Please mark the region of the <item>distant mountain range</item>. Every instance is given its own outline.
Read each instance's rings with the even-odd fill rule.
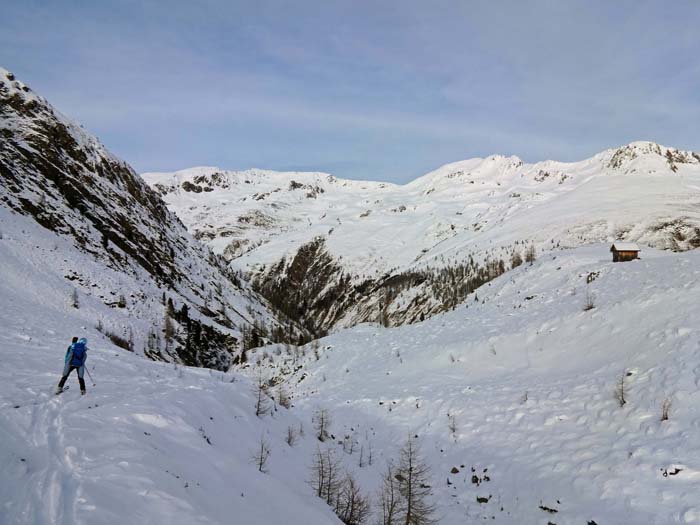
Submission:
[[[450,163],[405,185],[339,179],[324,173],[279,172],[260,170],[228,171],[212,167],[198,167],[170,173],[145,173],[143,177],[162,197],[193,234],[230,262],[231,266],[253,277],[257,290],[290,315],[301,319],[309,329],[318,333],[364,321],[382,321],[392,325],[412,322],[459,304],[474,287],[517,263],[533,245],[537,253],[602,241],[625,240],[660,249],[679,251],[700,247],[700,154],[648,142],[635,142],[619,148],[606,150],[588,159],[571,163],[548,161],[528,164],[516,157],[493,156]]]
[[[133,336],[130,321],[114,330],[132,346],[142,347],[153,358],[224,368],[243,357],[243,350],[270,340],[298,342],[334,329],[369,321],[389,326],[415,322],[460,304],[481,285],[524,261],[544,252],[603,241],[624,240],[659,249],[682,251],[700,246],[700,154],[648,142],[635,142],[576,163],[545,161],[529,165],[516,157],[493,156],[450,163],[405,185],[340,179],[325,173],[279,172],[262,170],[228,171],[207,166],[170,173],[147,173],[139,176],[80,126],[63,115],[6,70],[0,70],[0,201],[5,208],[73,241],[74,248],[121,277],[111,290],[95,289],[89,276],[59,268],[77,287],[141,319],[147,336]],[[124,282],[131,295],[162,303],[138,314],[120,298]]]

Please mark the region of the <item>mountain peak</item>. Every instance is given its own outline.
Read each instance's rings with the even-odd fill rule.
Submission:
[[[652,165],[650,168],[654,170],[658,169],[659,160],[662,164],[667,163],[669,168],[674,172],[678,170],[677,164],[696,164],[700,163],[700,154],[690,151],[686,151],[668,147],[649,141],[636,141],[612,150],[608,150],[612,153],[606,166],[615,169],[627,169],[633,164],[636,159],[644,158],[650,160]],[[632,165],[631,170],[637,167]]]
[[[10,96],[15,95],[19,95],[25,98],[28,96],[38,98],[28,86],[16,78],[14,74],[5,68],[0,67],[0,86],[8,90]]]

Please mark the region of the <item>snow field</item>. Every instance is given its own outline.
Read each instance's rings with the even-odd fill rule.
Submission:
[[[292,448],[283,441],[288,425],[297,428],[303,422],[281,407],[273,416],[255,417],[252,384],[240,375],[152,362],[115,346],[95,327],[100,319],[105,329],[130,324],[136,336],[144,336],[150,325],[147,310],[142,319],[116,308],[109,308],[95,295],[80,294],[80,308],[71,307],[72,282],[63,277],[63,266],[77,268],[107,290],[120,275],[102,269],[87,256],[72,249],[64,239],[0,208],[3,234],[0,244],[0,346],[4,363],[0,370],[0,524],[94,524],[133,523],[148,524],[239,523],[262,524],[282,522],[296,524],[338,522],[330,509],[313,495],[306,481],[315,443],[310,433]],[[62,370],[65,349],[74,335],[89,338],[87,369],[96,383],[96,387],[86,372],[87,396],[80,396],[75,373],[68,379],[69,390],[58,396],[53,395]],[[269,474],[260,474],[249,459],[262,435],[270,445]],[[156,315],[161,315],[162,305],[155,304]]]
[[[255,417],[250,377],[258,373],[256,366],[225,374],[151,362],[113,346],[95,328],[98,319],[107,327],[121,327],[130,321],[137,336],[151,327],[150,315],[161,315],[162,304],[135,301],[143,318],[106,306],[97,293],[80,293],[80,309],[69,305],[75,283],[65,278],[65,269],[78,268],[102,291],[113,289],[119,278],[28,219],[2,211],[0,253],[3,276],[0,286],[0,341],[5,365],[0,370],[0,502],[1,523],[230,523],[334,523],[336,517],[308,486],[309,468],[316,447],[312,419],[318,408],[327,408],[332,418],[330,446],[374,500],[387,460],[395,459],[407,435],[419,435],[423,456],[432,469],[434,496],[441,524],[487,521],[506,524],[535,523],[698,523],[700,476],[700,339],[697,332],[700,298],[700,253],[672,254],[643,249],[641,261],[613,264],[606,244],[549,253],[483,286],[455,310],[420,323],[388,330],[369,324],[337,332],[304,348],[296,372],[285,347],[277,345],[249,353],[252,362],[266,354],[264,374],[284,379],[295,406],[261,418]],[[87,335],[91,348],[88,364],[97,386],[87,376],[88,395],[80,398],[74,376],[68,393],[53,397],[66,345],[72,335]],[[263,435],[272,449],[267,475],[259,473],[249,459]],[[283,441],[288,426],[305,428],[305,436],[292,449]],[[614,393],[621,375],[625,381],[627,403],[621,407]],[[660,421],[665,399],[672,402],[668,421]],[[595,308],[583,311],[589,292]]]
[[[695,252],[671,255],[646,249],[640,262],[612,264],[605,244],[549,254],[486,285],[455,310],[422,323],[388,330],[370,324],[339,332],[306,347],[300,370],[284,375],[285,347],[258,348],[251,360],[268,353],[266,374],[283,375],[295,406],[263,418],[254,417],[251,382],[238,372],[224,374],[151,362],[112,346],[93,328],[96,316],[114,324],[119,312],[86,295],[77,310],[68,301],[71,286],[45,255],[40,234],[23,244],[14,229],[5,226],[0,252],[3,268],[0,320],[6,366],[2,368],[2,523],[112,523],[117,520],[150,523],[226,523],[234,515],[244,523],[275,523],[282,515],[292,523],[326,523],[335,520],[329,508],[310,493],[308,468],[316,445],[311,418],[319,407],[330,410],[333,448],[369,495],[375,495],[387,460],[395,458],[408,433],[419,436],[424,456],[433,471],[433,486],[441,524],[486,519],[498,523],[692,523],[697,521],[699,476],[698,449],[700,369],[697,306],[700,295],[700,256]],[[58,397],[52,396],[69,336],[86,334],[92,345],[88,365],[97,383],[83,399],[75,387]],[[261,434],[270,441],[269,475],[259,474],[249,459]],[[292,449],[283,441],[287,426],[304,425],[306,436]],[[627,403],[621,408],[614,395],[617,379],[625,373]],[[672,402],[669,421],[661,422],[661,404],[668,397]],[[584,312],[587,287],[596,307]],[[242,371],[254,377],[257,366]]]
[[[0,523],[179,523],[334,523],[333,513],[312,496],[303,476],[314,446],[313,439],[302,440],[292,449],[283,440],[287,425],[298,425],[299,421],[283,409],[263,420],[254,416],[250,383],[238,376],[148,362],[142,358],[117,351],[94,337],[88,365],[98,385],[93,387],[88,377],[88,395],[80,396],[73,377],[68,380],[71,389],[57,397],[52,393],[60,373],[61,348],[32,343],[30,347],[14,333],[3,336],[3,346],[22,359],[3,372],[3,401],[0,406],[3,443],[0,458],[2,469]],[[268,464],[269,474],[260,474],[249,459],[261,435],[269,442],[272,454]]]
[[[700,298],[700,253],[668,254],[646,250],[642,261],[612,264],[605,244],[545,255],[532,266],[524,265],[476,291],[479,299],[423,323],[386,330],[369,324],[338,332],[320,341],[318,361],[308,349],[303,367],[290,378],[298,382],[297,410],[312,413],[318,405],[329,409],[339,434],[355,432],[366,448],[370,439],[383,458],[394,456],[405,436],[417,433],[433,473],[435,498],[444,524],[486,520],[497,523],[683,523],[697,523],[700,506],[700,408],[700,337],[697,332]],[[621,407],[615,393],[620,377],[624,377],[626,404]],[[379,482],[376,472],[362,468],[368,487]],[[672,404],[668,421],[661,421],[662,406],[667,399]],[[587,287],[594,298],[595,308],[584,312]],[[285,368],[279,358],[275,358],[277,371]]]

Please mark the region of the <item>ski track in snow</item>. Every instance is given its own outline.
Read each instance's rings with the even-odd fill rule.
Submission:
[[[89,295],[82,297],[79,309],[70,306],[71,283],[65,280],[53,256],[46,257],[60,238],[25,219],[0,213],[3,237],[0,241],[0,346],[4,362],[0,370],[0,525],[84,525],[126,523],[153,524],[212,524],[238,522],[252,525],[285,522],[295,525],[338,522],[333,513],[322,501],[312,495],[306,482],[308,462],[316,443],[310,434],[292,449],[283,440],[287,426],[298,426],[302,421],[284,409],[265,419],[255,417],[250,382],[238,375],[152,362],[115,346],[94,327],[98,319],[109,325],[123,315]],[[87,396],[81,396],[75,372],[68,379],[69,390],[56,397],[54,392],[62,370],[66,347],[73,335],[87,335],[89,345],[87,367],[96,382],[96,387],[86,372]],[[274,454],[269,461],[270,475],[258,473],[249,457],[262,434],[269,440]],[[30,234],[31,244],[22,240]]]
[[[15,335],[0,337],[1,346],[22,355],[23,368],[3,369],[0,378],[5,386],[0,411],[0,468],[0,523],[7,524],[183,523],[209,524],[230,522],[225,516],[241,516],[241,523],[277,523],[287,514],[291,523],[335,523],[335,518],[322,502],[309,494],[305,483],[306,463],[314,447],[313,439],[299,445],[297,454],[281,441],[287,424],[299,425],[297,418],[279,413],[273,422],[255,418],[249,383],[242,378],[230,383],[235,376],[148,362],[139,357],[105,348],[97,338],[88,358],[92,373],[100,378],[94,388],[88,379],[88,394],[81,397],[74,374],[69,379],[72,388],[59,396],[52,395],[61,370],[62,349],[36,349],[19,344]],[[276,458],[270,460],[273,477],[258,473],[250,463],[249,454],[262,433],[271,441]],[[275,503],[264,502],[270,494],[277,494]]]

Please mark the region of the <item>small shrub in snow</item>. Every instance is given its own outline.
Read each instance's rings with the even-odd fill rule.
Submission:
[[[166,343],[166,348],[171,344],[174,337],[175,337],[176,331],[175,326],[172,319],[170,315],[166,312],[164,319],[163,332]]]
[[[151,328],[148,333],[147,338],[146,344],[145,353],[148,356],[160,354],[160,349],[161,345],[160,340],[160,336],[158,332],[155,328]]]
[[[454,414],[448,414],[448,428],[451,434],[455,435],[457,431],[457,426],[456,415]]]
[[[400,502],[399,484],[396,478],[395,470],[393,465],[389,463],[383,477],[383,480],[379,495],[379,501],[381,509],[381,525],[397,525],[400,519],[398,515]]]
[[[355,449],[355,445],[357,444],[355,433],[346,435],[345,434],[342,444],[344,452],[350,455],[352,455]]]
[[[670,418],[669,417],[670,410],[672,406],[672,402],[670,398],[667,398],[663,401],[662,406],[662,410],[661,421],[666,421]]]
[[[331,423],[331,418],[329,413],[327,409],[318,408],[315,413],[313,419],[314,427],[316,432],[316,436],[319,441],[324,442],[329,436],[329,430]]]
[[[78,309],[80,306],[78,293],[76,289],[73,289],[71,293],[71,306],[74,308]]]
[[[262,371],[259,371],[256,381],[253,387],[253,393],[255,397],[255,415],[259,417],[268,414],[271,410],[271,402],[268,393],[268,388],[267,381],[263,378]]]
[[[618,378],[615,390],[615,397],[621,408],[627,403],[626,397],[626,391],[625,380],[626,374],[623,370],[623,372]]]
[[[512,268],[516,268],[520,266],[523,262],[522,258],[520,254],[517,250],[514,250],[511,256],[511,266]]]
[[[525,254],[525,261],[531,264],[536,260],[536,249],[533,243],[526,249]]]
[[[261,435],[260,439],[257,445],[255,450],[251,456],[251,460],[255,465],[259,472],[263,473],[267,473],[267,467],[266,469],[267,461],[271,453],[269,442]]]
[[[304,352],[301,347],[295,346],[291,348],[291,351],[293,359],[293,365],[296,366],[299,359],[305,355]]]
[[[129,326],[127,332],[127,340],[128,346],[127,350],[131,351],[132,353],[134,350],[134,339],[133,330],[131,326]]]
[[[583,307],[583,311],[587,311],[591,310],[596,307],[595,306],[595,298],[591,291],[587,289]]]
[[[288,426],[285,438],[285,442],[291,447],[293,447],[297,442],[297,436],[298,436],[297,432],[295,428],[291,426]]]
[[[425,525],[437,523],[434,515],[436,510],[435,506],[431,503],[432,493],[430,482],[430,467],[421,460],[417,441],[410,436],[399,454],[399,463],[396,471],[395,478],[399,483],[399,493],[402,499],[402,504],[399,509],[400,523],[419,525]]]

